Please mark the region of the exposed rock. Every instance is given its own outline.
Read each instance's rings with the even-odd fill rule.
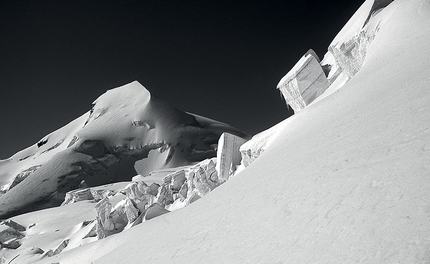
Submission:
[[[296,64],[280,81],[277,87],[281,92],[287,104],[293,108],[295,112],[300,111],[313,101],[319,96],[329,87],[329,83],[317,57],[314,57],[314,51],[308,51]]]
[[[44,145],[48,142],[48,139],[44,139],[42,140],[37,143],[37,147],[39,148]]]
[[[218,144],[217,158],[216,165],[216,169],[218,174],[218,178],[223,181],[229,180],[230,174],[231,176],[236,169],[236,166],[240,165],[241,159],[241,155],[239,151],[240,146],[247,141],[246,139],[233,135],[229,133],[223,133],[220,138]]]

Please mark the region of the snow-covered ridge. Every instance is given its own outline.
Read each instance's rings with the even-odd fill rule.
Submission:
[[[0,162],[0,184],[3,194],[0,198],[0,219],[20,212],[61,204],[66,192],[78,188],[128,180],[137,174],[148,175],[151,171],[193,164],[204,159],[216,156],[218,138],[224,131],[246,138],[247,134],[228,125],[206,118],[181,111],[151,94],[136,81],[108,91],[95,101],[90,112],[85,114],[62,128],[46,136],[36,144]]]

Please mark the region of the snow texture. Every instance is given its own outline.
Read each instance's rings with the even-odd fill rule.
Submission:
[[[209,193],[205,191],[216,183],[207,181],[216,175],[214,159],[205,160],[198,165],[178,168],[186,174],[183,185],[193,190],[179,189],[177,201],[181,202],[181,192],[192,204],[182,209],[171,212],[155,202],[145,214],[140,214],[141,223],[98,241],[94,231],[96,214],[93,203],[85,200],[49,209],[16,216],[10,219],[27,230],[18,232],[26,238],[13,231],[11,240],[22,244],[18,249],[3,248],[0,252],[7,263],[119,263],[376,263],[430,263],[430,180],[430,92],[430,52],[430,3],[426,0],[397,0],[371,16],[364,29],[378,21],[383,21],[373,41],[367,45],[365,60],[358,72],[344,85],[336,84],[336,89],[329,88],[324,95],[297,114],[246,143],[241,149],[263,149],[248,167]],[[142,198],[146,186],[138,183],[119,183],[103,187],[116,193],[108,198],[111,204],[125,205],[124,201]],[[335,39],[345,37],[356,24],[362,27],[374,2],[366,1]],[[182,183],[183,177],[168,173],[154,173],[151,180],[161,182],[151,195],[158,195],[162,185],[171,187],[177,177]],[[50,257],[43,253],[58,250],[62,252]],[[0,232],[14,228],[1,223]],[[25,183],[26,179],[11,190]],[[204,192],[204,198],[197,199]]]
[[[216,156],[216,145],[221,134],[227,132],[246,138],[248,137],[245,133],[230,126],[213,120],[181,111],[151,94],[137,81],[108,91],[95,101],[90,112],[45,137],[38,143],[18,153],[6,160],[0,161],[0,186],[3,193],[0,197],[0,218],[61,204],[67,192],[85,186],[91,187],[109,183],[129,180],[137,174],[147,176],[151,171],[192,164],[199,161]]]

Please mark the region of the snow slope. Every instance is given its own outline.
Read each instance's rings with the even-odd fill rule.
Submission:
[[[313,103],[289,120],[260,136],[269,143],[263,153],[241,172],[225,183],[188,207],[155,218],[120,233],[95,242],[63,249],[63,253],[39,260],[41,254],[37,248],[31,248],[32,242],[41,238],[41,245],[50,245],[42,250],[55,249],[66,238],[75,244],[87,230],[83,223],[96,215],[87,201],[13,217],[15,221],[26,226],[36,223],[28,232],[17,255],[12,250],[6,251],[8,260],[17,257],[9,263],[186,263],[430,263],[430,113],[430,45],[430,3],[426,0],[397,0],[375,14],[369,21],[369,28],[376,21],[383,21],[375,38],[368,46],[362,68],[340,89],[328,89],[323,98]],[[374,1],[366,1],[351,20],[365,22]],[[348,23],[336,39],[343,39],[342,34],[354,23]],[[54,219],[68,219],[62,223]],[[264,137],[273,134],[273,138]]]
[[[177,263],[428,263],[430,259],[430,182],[429,178],[430,166],[430,52],[430,3],[425,0],[396,0],[386,8],[392,13],[370,46],[362,69],[341,89],[300,112],[282,131],[264,153],[241,173],[191,206],[159,217],[128,230],[95,243],[88,244],[45,261],[65,263]]]

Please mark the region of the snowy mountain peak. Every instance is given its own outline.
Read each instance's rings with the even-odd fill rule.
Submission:
[[[84,186],[93,186],[132,179],[136,174],[147,175],[153,170],[188,165],[216,155],[218,138],[225,131],[246,138],[247,134],[226,124],[181,111],[153,95],[138,82],[134,81],[123,86],[110,90],[95,100],[91,110],[79,118],[45,137],[36,144],[0,163],[1,172],[0,181],[3,194],[0,198],[0,217],[35,209],[60,204],[66,192]]]

